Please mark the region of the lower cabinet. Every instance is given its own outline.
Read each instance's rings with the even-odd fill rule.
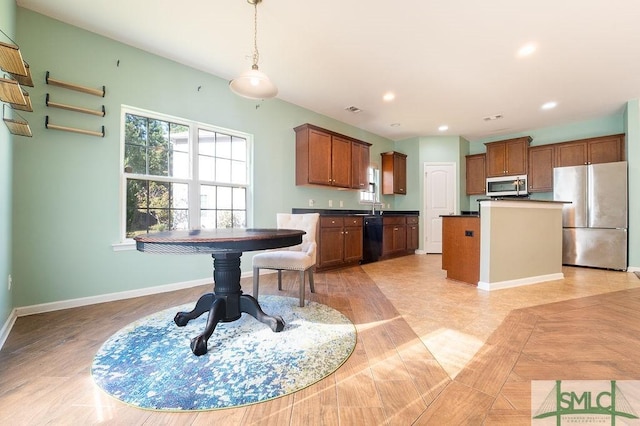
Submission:
[[[391,216],[392,217],[383,217],[382,251],[382,257],[387,257],[405,252],[407,248],[407,237],[406,216],[399,216],[395,217]]]
[[[320,216],[320,223],[318,257],[318,269],[338,267],[358,262],[362,259],[363,251],[363,218],[350,216]]]
[[[406,216],[407,249],[407,251],[413,252],[419,248],[419,216]]]

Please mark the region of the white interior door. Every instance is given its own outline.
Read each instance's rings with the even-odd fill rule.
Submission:
[[[455,163],[425,163],[425,173],[424,196],[425,204],[424,208],[425,214],[424,220],[425,238],[425,251],[428,253],[442,253],[442,220],[441,215],[446,215],[455,214],[456,208],[456,176],[455,171],[456,167]]]

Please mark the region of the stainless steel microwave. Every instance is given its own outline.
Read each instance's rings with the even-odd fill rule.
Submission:
[[[528,195],[527,175],[521,175],[517,176],[490,177],[486,179],[486,195],[494,197],[501,196],[523,196]]]

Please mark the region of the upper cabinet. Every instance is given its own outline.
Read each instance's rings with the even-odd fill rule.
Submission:
[[[528,178],[529,192],[551,192],[553,189],[553,171],[554,145],[542,145],[540,146],[530,147],[528,150]]]
[[[392,152],[381,153],[382,161],[382,194],[384,195],[399,194],[406,195],[407,191],[406,186],[407,181],[406,176],[406,163],[407,155],[399,152],[392,151]]]
[[[586,139],[556,144],[555,145],[555,167],[571,166],[612,162],[623,161],[625,156],[624,153],[624,134],[613,135]]]
[[[308,124],[304,124],[295,128],[296,136],[296,185],[320,185],[341,188],[360,188],[360,183],[367,180],[366,169],[368,167],[369,143],[359,141],[337,133]],[[367,160],[364,159],[365,152],[359,148],[353,149],[354,144],[366,147]],[[355,153],[358,157],[357,162],[351,156]],[[353,171],[353,167],[357,164],[358,170]],[[360,174],[364,173],[364,177]]]
[[[352,188],[363,190],[367,189],[369,183],[368,170],[370,159],[370,149],[368,145],[353,142],[351,145],[351,159],[352,163],[351,168],[351,180]]]
[[[522,175],[527,173],[528,147],[531,140],[529,136],[522,137],[486,144],[486,177],[496,177],[508,175]]]
[[[484,154],[466,155],[466,195],[485,195],[485,190],[486,175],[485,172],[485,161],[486,155]]]

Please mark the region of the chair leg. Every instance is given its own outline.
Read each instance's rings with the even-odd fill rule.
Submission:
[[[309,280],[310,290],[313,293],[315,293],[314,282],[313,272],[314,268],[313,267],[308,269]]]
[[[300,296],[299,305],[300,307],[304,307],[305,303],[305,271],[301,271],[300,274]]]
[[[282,270],[278,270],[277,272],[278,276],[278,290],[282,290]]]
[[[256,300],[258,298],[259,282],[259,268],[253,268],[253,296]]]

